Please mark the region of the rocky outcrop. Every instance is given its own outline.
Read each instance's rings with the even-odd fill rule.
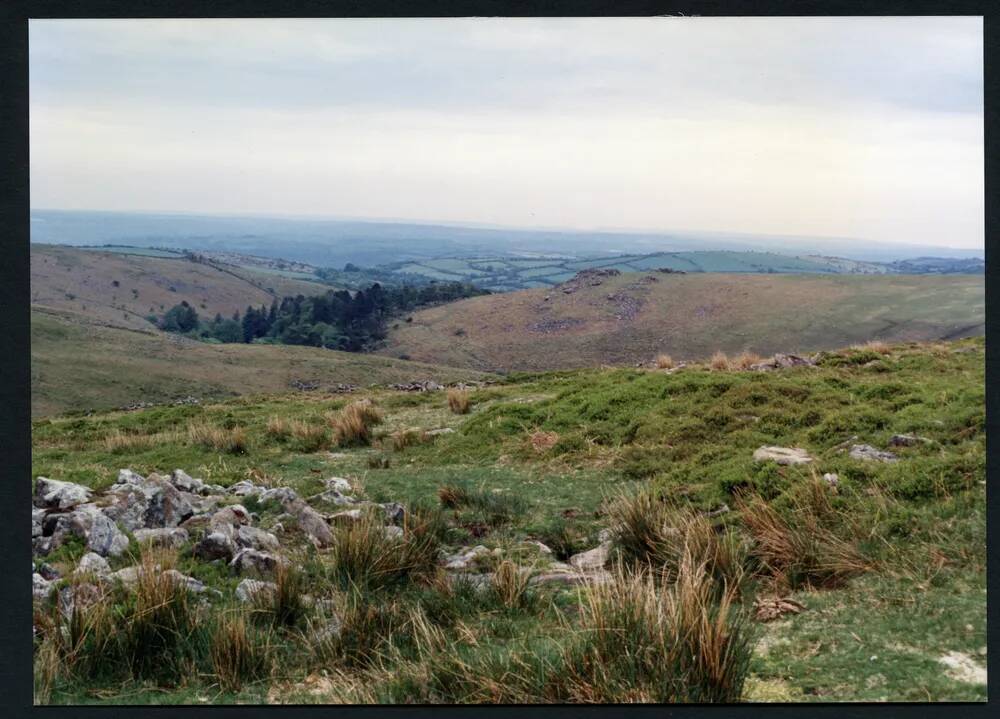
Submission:
[[[34,496],[34,506],[39,508],[52,509],[68,509],[80,504],[88,502],[92,493],[89,488],[77,484],[49,479],[45,477],[37,477]]]
[[[806,450],[799,448],[788,448],[772,446],[762,446],[755,451],[753,455],[754,461],[758,462],[773,461],[780,465],[798,465],[810,463],[813,459]]]
[[[870,445],[864,444],[856,444],[851,446],[848,454],[853,459],[865,461],[875,461],[879,462],[890,463],[898,461],[898,457],[894,454],[890,452],[880,450]]]

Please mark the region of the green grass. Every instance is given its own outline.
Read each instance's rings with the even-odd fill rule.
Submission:
[[[242,397],[211,404],[46,419],[33,422],[33,474],[106,488],[122,466],[144,473],[178,468],[223,486],[251,476],[290,486],[306,497],[321,491],[326,476],[348,477],[369,500],[402,502],[436,517],[423,541],[406,550],[361,531],[341,537],[340,549],[317,550],[294,543],[294,531],[281,539],[312,595],[331,598],[345,617],[341,639],[319,648],[309,643],[307,627],[319,617],[311,610],[274,630],[274,671],[233,691],[220,692],[205,648],[189,647],[198,669],[182,687],[160,680],[67,676],[54,682],[50,702],[162,703],[212,701],[575,701],[587,695],[613,700],[647,699],[692,669],[679,660],[625,662],[612,635],[604,645],[575,647],[586,618],[574,589],[546,587],[517,602],[461,585],[449,589],[426,560],[437,545],[450,552],[482,543],[490,552],[471,571],[492,571],[505,559],[541,570],[551,561],[520,543],[540,539],[562,560],[598,544],[598,533],[618,520],[609,502],[642,488],[696,514],[728,505],[709,525],[747,543],[752,537],[738,510],[740,498],[752,493],[793,522],[802,492],[825,471],[839,474],[837,493],[828,498],[838,518],[834,530],[862,555],[866,568],[832,587],[794,590],[805,611],[752,629],[759,642],[741,696],[750,700],[984,700],[985,687],[954,680],[937,661],[948,652],[961,652],[983,666],[985,639],[985,501],[984,342],[975,339],[929,345],[896,345],[870,365],[869,350],[846,350],[827,357],[820,366],[771,373],[608,369],[518,375],[474,392],[470,415],[449,413],[445,393],[408,394],[373,388],[351,396]],[[271,417],[320,425],[328,414],[361,397],[370,397],[385,417],[368,447],[310,451],[266,430]],[[748,573],[740,610],[752,611],[753,596],[786,591],[753,551],[717,574]],[[193,558],[182,547],[176,566],[225,594],[208,600],[209,616],[225,611],[238,578]],[[931,441],[893,450],[901,459],[895,464],[863,463],[837,451],[846,441],[884,447],[896,433],[915,433]],[[247,454],[218,453],[176,429],[194,424],[245,432]],[[751,453],[764,444],[803,447],[817,459],[811,468],[754,464]],[[403,428],[456,430],[393,452],[391,435]],[[124,453],[108,450],[104,439],[114,433],[156,438]],[[676,575],[682,548],[674,542],[649,555]],[[265,529],[277,522],[281,507],[247,502]],[[49,559],[67,572],[83,547],[71,544]],[[580,659],[588,655],[616,668],[606,683]],[[633,639],[666,656],[660,637],[635,632]],[[458,500],[441,503],[441,487],[451,487]],[[389,468],[371,468],[373,457],[390,457]]]

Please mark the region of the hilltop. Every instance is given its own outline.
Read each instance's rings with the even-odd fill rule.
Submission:
[[[218,312],[227,318],[249,306],[269,305],[274,299],[289,295],[316,295],[331,289],[328,285],[288,276],[272,271],[192,259],[193,255],[170,251],[138,248],[80,248],[32,244],[31,249],[31,305],[71,313],[109,325],[135,329],[146,329],[150,327],[147,315],[160,315],[175,304],[186,301],[202,315],[211,318]]]
[[[984,327],[984,279],[980,276],[833,275],[621,273],[612,268],[586,271],[554,287],[478,297],[412,313],[412,317],[393,324],[381,354],[491,371],[541,370],[649,362],[659,353],[669,353],[676,360],[705,359],[718,350],[730,353],[749,351],[764,355],[780,352],[828,349],[876,338],[886,340],[925,340],[982,334]]]

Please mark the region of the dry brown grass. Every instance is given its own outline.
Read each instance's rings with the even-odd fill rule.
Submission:
[[[129,433],[124,432],[120,429],[116,428],[103,438],[102,443],[104,450],[113,453],[121,453],[147,450],[153,447],[156,439],[153,435]]]
[[[467,389],[461,388],[450,388],[447,392],[447,400],[449,408],[454,414],[468,414],[471,408],[470,393]]]
[[[193,443],[200,444],[215,451],[233,454],[246,454],[249,449],[249,442],[245,430],[241,427],[235,427],[228,429],[202,423],[190,425],[188,429],[188,439]]]
[[[426,443],[431,439],[425,430],[418,428],[407,428],[396,431],[391,434],[391,440],[394,451],[402,451],[409,447]]]
[[[830,500],[831,491],[824,481],[814,479],[794,496],[789,509],[780,511],[758,496],[739,500],[740,517],[753,539],[751,555],[756,558],[766,578],[780,591],[805,587],[827,588],[841,586],[846,580],[867,570],[869,565],[860,551],[853,536],[855,529],[850,521],[833,507]]]
[[[675,363],[672,357],[668,354],[661,354],[656,357],[655,363],[657,368],[662,369],[670,369],[674,367]]]
[[[730,361],[725,352],[718,351],[713,354],[709,362],[709,365],[712,370],[724,371],[730,369]]]
[[[437,492],[439,501],[442,507],[449,508],[456,508],[465,504],[468,497],[467,491],[463,488],[450,485],[440,486]]]
[[[865,351],[869,351],[884,355],[890,353],[891,349],[889,344],[881,340],[869,340],[868,342],[852,345],[850,349]]]
[[[497,566],[492,579],[492,588],[500,602],[507,608],[516,608],[524,605],[529,596],[527,592],[531,575],[531,571],[522,571],[518,565],[509,560],[504,560]]]
[[[277,439],[284,439],[291,435],[291,429],[289,421],[284,418],[272,416],[268,420],[266,424],[265,431],[268,436]]]
[[[744,351],[732,360],[731,364],[732,368],[740,370],[748,370],[753,365],[761,362],[762,358],[755,353]]]
[[[540,454],[552,448],[558,442],[559,438],[558,433],[538,430],[533,432],[529,436],[529,442],[533,451]]]
[[[333,430],[334,440],[338,446],[367,445],[371,444],[371,428],[382,421],[382,414],[370,400],[365,399],[350,403],[329,420]]]
[[[210,652],[213,670],[222,689],[226,691],[235,692],[240,690],[245,682],[262,678],[270,673],[272,666],[270,632],[266,627],[255,627],[250,631],[245,612],[234,612],[221,616],[211,637]]]
[[[289,432],[298,444],[300,449],[307,452],[313,452],[328,448],[333,440],[327,427],[320,425],[314,425],[298,420],[293,420],[289,425]]]

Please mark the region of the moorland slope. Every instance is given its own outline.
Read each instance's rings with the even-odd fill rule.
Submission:
[[[983,276],[888,276],[623,273],[596,269],[554,287],[478,297],[415,312],[410,319],[393,324],[382,354],[489,371],[531,371],[648,362],[659,353],[669,353],[676,360],[705,359],[718,350],[731,353],[746,351],[762,354],[829,349],[874,339],[893,341],[921,341],[983,334],[985,310]]]

